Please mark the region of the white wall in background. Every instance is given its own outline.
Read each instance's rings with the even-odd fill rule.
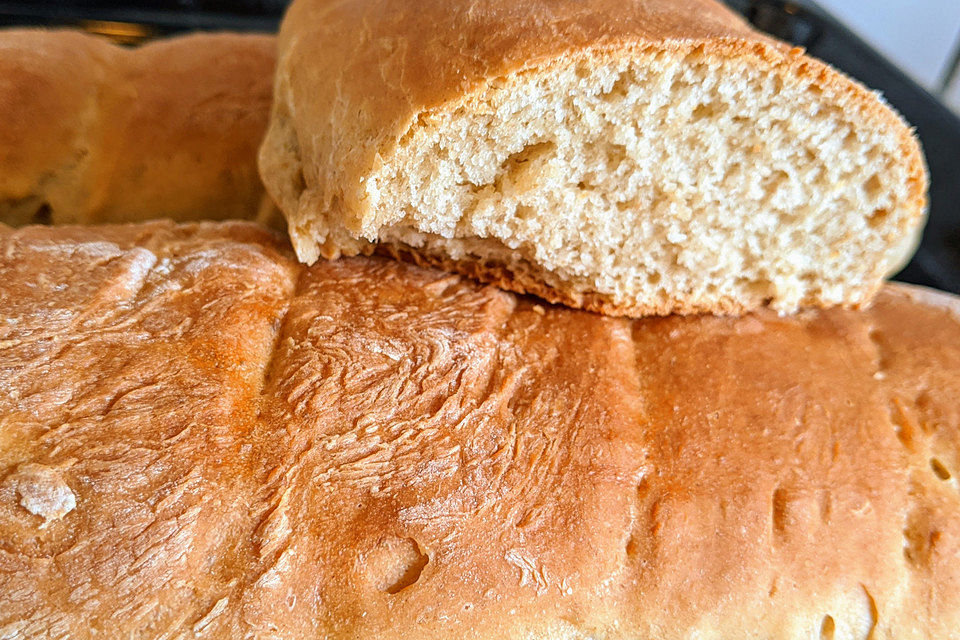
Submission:
[[[960,35],[960,0],[817,0],[820,4],[927,87],[931,89],[935,86]],[[960,107],[960,89],[951,92],[955,105]]]

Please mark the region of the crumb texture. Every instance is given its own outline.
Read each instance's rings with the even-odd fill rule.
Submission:
[[[626,320],[545,305],[445,272],[377,258],[350,258],[303,267],[276,238],[248,224],[190,225],[157,224],[98,228],[0,228],[0,637],[403,638],[414,628],[425,638],[586,638],[618,640],[740,637],[745,627],[768,639],[952,638],[960,626],[960,413],[960,319],[955,298],[888,286],[868,311],[809,311],[783,318],[768,310],[738,318],[700,316]]]
[[[612,305],[656,312],[713,310],[767,305],[786,312],[803,305],[829,306],[865,302],[873,293],[879,280],[904,260],[902,241],[920,223],[910,165],[903,159],[899,129],[889,126],[870,127],[858,122],[858,110],[807,79],[790,77],[743,60],[712,61],[696,50],[685,56],[651,55],[599,65],[592,61],[494,82],[489,89],[457,109],[424,115],[390,161],[367,182],[365,205],[373,212],[363,237],[372,241],[396,242],[456,261],[475,260],[534,265],[540,278],[555,288],[603,295]]]

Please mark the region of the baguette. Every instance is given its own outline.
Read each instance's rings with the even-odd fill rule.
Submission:
[[[743,317],[672,317],[631,321],[553,307],[445,273],[375,258],[354,258],[302,267],[276,237],[248,223],[131,226],[0,229],[0,637],[279,638],[578,638],[615,639],[960,638],[960,407],[960,301],[949,296],[906,287],[886,287],[867,311],[809,311],[787,318],[765,311]]]
[[[32,222],[87,223],[147,220],[162,217],[178,220],[269,217],[271,209],[256,171],[256,152],[267,126],[276,40],[266,35],[202,34],[160,40],[134,49],[121,48],[97,37],[67,30],[0,30],[0,167],[0,220],[16,226]]]
[[[927,175],[919,145],[906,124],[878,96],[828,66],[755,31],[715,0],[351,0],[294,0],[282,25],[271,123],[260,153],[261,176],[288,220],[295,250],[302,261],[380,251],[443,267],[554,302],[611,314],[740,313],[768,305],[784,313],[805,306],[863,306],[911,252],[925,217]]]

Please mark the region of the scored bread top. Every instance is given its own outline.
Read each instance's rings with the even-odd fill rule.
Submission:
[[[374,251],[373,245],[575,307],[634,316],[709,312],[742,313],[768,304],[783,312],[806,306],[859,306],[868,302],[884,278],[907,258],[924,219],[927,181],[923,157],[910,129],[877,95],[819,61],[755,31],[732,12],[714,0],[542,0],[520,3],[504,0],[353,0],[296,0],[281,27],[273,113],[260,156],[260,171],[268,190],[287,217],[295,250],[302,261]],[[717,98],[696,107],[676,86],[698,99],[715,90]],[[638,114],[614,113],[619,106],[637,103]]]
[[[177,226],[167,222],[136,226],[0,229],[0,631],[9,636],[376,638],[729,638],[752,634],[766,638],[950,638],[960,626],[960,408],[960,307],[955,297],[889,286],[868,311],[812,311],[785,318],[766,311],[741,318],[702,317],[625,320],[548,306],[442,272],[375,258],[351,258],[302,268],[275,237],[245,222]]]
[[[266,127],[272,93],[272,78],[275,61],[275,37],[266,35],[198,34],[166,39],[130,49],[118,47],[99,37],[68,30],[0,30],[0,150],[4,175],[0,177],[0,221],[17,225],[32,222],[81,223],[135,221],[164,217],[180,220],[257,217],[266,200],[255,166],[256,152]]]

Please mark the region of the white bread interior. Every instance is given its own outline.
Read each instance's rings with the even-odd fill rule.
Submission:
[[[780,77],[739,60],[711,61],[696,52],[685,56],[656,54],[600,66],[574,65],[518,76],[493,87],[466,106],[426,116],[388,162],[366,182],[366,195],[380,222],[373,240],[398,241],[418,248],[437,247],[453,259],[503,259],[512,251],[551,274],[558,284],[606,295],[618,306],[642,299],[659,308],[689,298],[704,310],[726,306],[731,299],[754,306],[768,299],[776,309],[790,311],[802,303],[833,305],[867,299],[878,279],[902,262],[897,239],[917,222],[908,165],[904,165],[897,130],[860,128],[841,106],[817,97],[807,82],[783,82]]]

